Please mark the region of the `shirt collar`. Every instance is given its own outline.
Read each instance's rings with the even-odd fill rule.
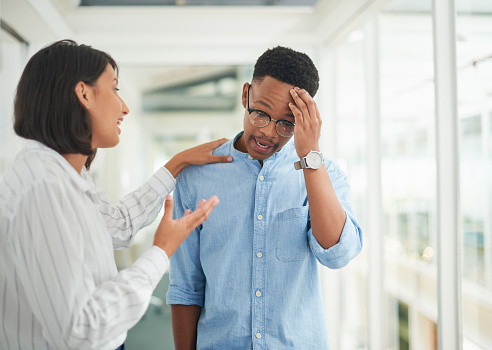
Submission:
[[[75,186],[79,187],[83,191],[89,191],[90,187],[87,181],[83,178],[82,174],[79,174],[62,155],[42,143],[35,140],[27,140],[25,147],[27,151],[32,151],[41,153],[54,160],[63,170],[68,176],[71,180]],[[82,170],[82,173],[86,171],[85,165]]]

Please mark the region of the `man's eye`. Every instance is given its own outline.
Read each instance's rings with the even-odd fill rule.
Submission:
[[[257,112],[258,116],[264,118],[271,118],[266,114],[261,112]]]
[[[295,124],[291,122],[286,120],[282,120],[281,123],[287,127],[291,127],[295,125]]]

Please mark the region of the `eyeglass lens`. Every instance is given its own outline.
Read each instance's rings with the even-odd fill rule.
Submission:
[[[252,111],[250,114],[250,120],[253,125],[259,127],[265,127],[270,123],[271,119],[269,116],[260,113],[256,111]],[[278,134],[285,137],[289,137],[293,135],[294,131],[294,125],[286,121],[281,120],[276,122],[276,130]]]

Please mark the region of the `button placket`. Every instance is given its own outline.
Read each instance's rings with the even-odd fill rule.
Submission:
[[[266,304],[266,299],[264,293],[266,274],[266,259],[262,259],[266,246],[266,237],[268,226],[267,200],[269,188],[269,183],[265,180],[268,173],[268,165],[264,163],[257,178],[255,196],[255,206],[254,211],[255,215],[254,222],[253,253],[257,257],[253,260],[252,281],[252,325],[253,339],[256,339],[256,345],[252,348],[257,349],[263,348],[265,320]]]

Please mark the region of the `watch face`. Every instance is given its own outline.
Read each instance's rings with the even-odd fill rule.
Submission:
[[[306,162],[309,168],[318,169],[323,163],[323,157],[321,153],[317,152],[310,152],[306,157]]]

